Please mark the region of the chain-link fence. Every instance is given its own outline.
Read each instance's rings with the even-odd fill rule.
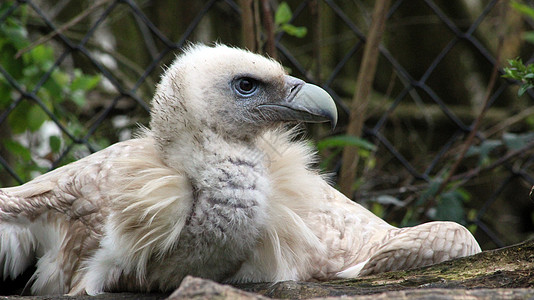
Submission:
[[[309,128],[319,145],[330,136],[342,136],[349,118],[349,108],[361,59],[374,1],[339,1],[323,0],[287,1],[293,12],[280,9],[280,2],[254,0],[169,1],[125,0],[75,1],[19,0],[0,3],[0,163],[0,185],[5,186],[26,182],[35,176],[131,136],[137,124],[147,124],[150,98],[162,69],[188,41],[221,42],[241,46],[247,31],[254,31],[259,46],[269,33],[267,13],[273,15],[275,53],[291,74],[322,86],[334,97],[340,112],[340,124],[334,133],[317,125]],[[391,1],[370,102],[366,115],[364,135],[375,147],[358,151],[362,158],[354,198],[388,221],[401,226],[432,219],[451,219],[469,225],[485,249],[519,242],[534,232],[533,207],[528,200],[529,187],[534,184],[532,172],[534,138],[529,132],[534,125],[531,93],[519,99],[515,83],[491,75],[495,65],[505,66],[505,59],[522,55],[529,59],[532,48],[519,37],[531,28],[529,21],[524,19],[504,1],[398,1]],[[320,152],[325,170],[339,172],[341,148],[323,143]],[[458,157],[472,130],[476,135],[465,156]],[[454,162],[460,160],[459,167],[444,185],[440,187]],[[307,28],[307,35],[297,34],[286,24]],[[251,11],[253,15],[252,28],[242,28]]]

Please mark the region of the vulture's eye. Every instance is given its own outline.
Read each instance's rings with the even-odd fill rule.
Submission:
[[[257,90],[259,85],[257,80],[247,77],[241,77],[243,78],[239,78],[234,81],[234,89],[240,96],[247,97],[253,95]]]

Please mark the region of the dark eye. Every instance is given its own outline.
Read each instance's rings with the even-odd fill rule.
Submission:
[[[253,95],[256,91],[258,87],[258,81],[254,79],[247,77],[242,77],[244,78],[239,78],[234,81],[234,88],[237,93],[242,96],[249,96]]]

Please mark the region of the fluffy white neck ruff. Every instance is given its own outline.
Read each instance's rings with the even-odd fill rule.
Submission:
[[[189,246],[192,252],[198,253],[199,264],[218,265],[220,272],[211,269],[213,279],[220,280],[236,271],[243,261],[247,259],[265,228],[267,204],[270,189],[263,151],[252,142],[229,139],[209,129],[203,129],[200,135],[183,135],[167,144],[163,151],[164,163],[173,168],[181,169],[190,181],[193,191],[193,199],[192,208],[180,237],[180,244]]]

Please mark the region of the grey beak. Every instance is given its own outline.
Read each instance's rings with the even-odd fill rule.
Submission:
[[[286,98],[279,102],[275,103],[267,103],[257,106],[258,109],[264,111],[282,121],[300,121],[313,123],[330,122],[333,129],[337,123],[338,114],[335,103],[330,95],[323,89],[315,85],[303,82],[299,80],[299,83],[293,87],[291,92]],[[293,81],[297,78],[288,77]]]

